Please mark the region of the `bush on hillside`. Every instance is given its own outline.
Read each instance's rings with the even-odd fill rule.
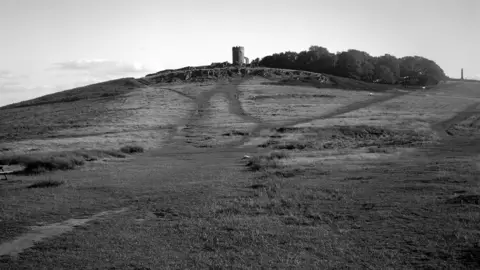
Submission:
[[[144,152],[144,148],[140,146],[134,145],[129,145],[122,147],[120,150],[121,152],[129,154],[136,153],[140,153]]]

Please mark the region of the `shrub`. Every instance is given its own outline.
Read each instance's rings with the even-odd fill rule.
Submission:
[[[144,152],[144,151],[143,147],[134,145],[129,145],[122,147],[120,150],[121,152],[129,154],[134,153],[139,153]]]
[[[73,169],[77,166],[85,164],[85,160],[78,157],[72,156],[44,156],[42,157],[34,157],[29,159],[25,159],[21,162],[25,167],[25,172],[32,173],[39,173],[44,171],[63,170],[68,170]]]

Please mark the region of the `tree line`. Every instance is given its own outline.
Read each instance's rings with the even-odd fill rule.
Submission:
[[[385,84],[405,83],[423,85],[428,85],[435,84],[447,78],[443,70],[433,61],[423,57],[417,56],[408,56],[400,58],[387,54],[378,57],[372,56],[365,52],[353,49],[346,51],[335,53],[330,53],[326,48],[318,46],[312,46],[307,50],[298,53],[290,51],[275,54],[253,60],[252,64],[266,67],[309,71],[356,79],[368,82],[387,83]]]

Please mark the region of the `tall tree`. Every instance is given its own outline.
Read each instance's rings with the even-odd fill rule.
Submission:
[[[378,57],[377,62],[376,60],[376,65],[380,66],[384,66],[389,68],[393,75],[394,81],[398,80],[400,77],[400,60],[399,60],[394,56],[387,54],[383,56]]]
[[[377,65],[375,72],[375,76],[383,82],[385,83],[392,84],[396,81],[394,73],[390,70],[390,68],[384,65],[379,65],[378,67]]]

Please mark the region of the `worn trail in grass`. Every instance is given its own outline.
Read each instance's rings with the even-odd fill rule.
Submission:
[[[444,137],[448,137],[448,130],[454,125],[474,115],[479,114],[480,114],[480,108],[479,110],[480,103],[474,103],[466,108],[465,110],[457,114],[453,117],[444,121],[438,123],[433,126],[433,129],[439,132],[440,135]]]
[[[204,119],[207,115],[212,106],[211,101],[214,96],[220,94],[225,96],[228,100],[228,109],[231,114],[239,117],[248,123],[253,123],[257,125],[246,133],[242,135],[240,139],[218,146],[225,148],[229,148],[244,145],[249,139],[259,136],[262,130],[295,125],[321,119],[326,119],[362,108],[410,93],[408,92],[393,91],[389,94],[378,97],[373,97],[365,101],[353,103],[340,108],[330,113],[306,118],[301,118],[291,121],[284,121],[278,122],[264,121],[245,112],[239,99],[241,92],[237,86],[248,81],[249,77],[241,79],[235,79],[230,82],[217,84],[215,88],[209,91],[203,92],[194,98],[196,105],[194,110],[190,113],[189,117],[181,121],[169,136],[169,142],[183,142],[185,136],[196,137],[201,137],[201,133],[196,129],[200,120]]]
[[[285,127],[292,126],[317,120],[326,119],[360,109],[365,107],[401,96],[406,94],[409,92],[397,92],[389,95],[378,97],[373,98],[366,101],[356,103],[347,105],[330,113],[314,117],[305,118],[301,118],[293,121],[289,121],[276,123],[263,123],[258,125],[251,133],[250,137],[259,136],[261,131],[267,129],[272,129],[280,127]],[[241,143],[245,143],[249,138],[245,137]]]
[[[83,226],[92,221],[101,219],[109,216],[113,214],[117,214],[125,211],[128,209],[124,208],[119,210],[111,211],[106,211],[96,214],[89,218],[81,219],[71,219],[58,223],[51,224],[42,226],[36,226],[32,228],[32,231],[25,234],[17,238],[13,241],[4,243],[0,245],[0,257],[6,255],[10,256],[15,257],[26,249],[33,247],[36,243],[48,238],[51,238],[73,230],[76,227]]]
[[[228,111],[230,115],[238,117],[246,123],[259,123],[260,120],[246,113],[243,108],[238,98],[240,93],[237,87],[242,81],[242,79],[235,79],[230,82],[228,81],[218,83],[212,90],[206,91],[193,98],[195,102],[195,106],[188,117],[182,120],[177,124],[177,128],[170,134],[168,142],[178,144],[184,144],[186,136],[187,137],[201,140],[205,135],[205,131],[201,131],[201,122],[206,119],[212,112],[212,101],[215,96],[221,95],[227,99],[228,107]]]

